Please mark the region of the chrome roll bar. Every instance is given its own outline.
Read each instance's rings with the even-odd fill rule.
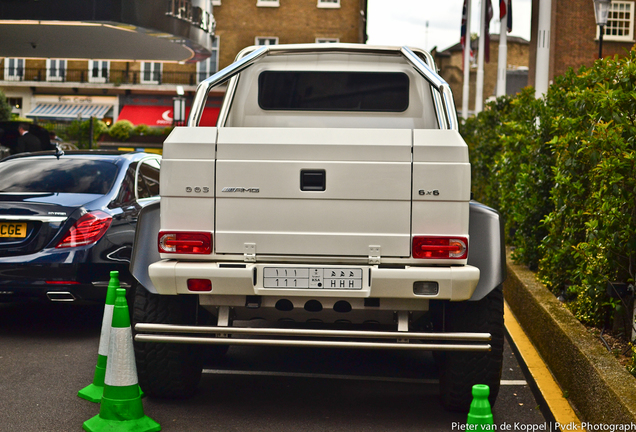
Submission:
[[[337,52],[352,52],[390,54],[394,54],[397,49],[364,47],[344,44],[321,44],[325,46],[317,47],[313,45],[301,45],[291,48],[284,45],[276,45],[259,47],[225,68],[203,81],[198,85],[188,121],[188,127],[198,126],[206,103],[209,91],[216,86],[222,84],[242,71],[248,68],[260,59],[268,55],[280,55],[292,53],[298,53],[322,51]],[[437,112],[440,129],[458,130],[458,120],[451,89],[447,82],[440,76],[408,47],[403,47],[396,51],[402,55],[413,68],[438,92],[439,97],[435,96],[435,105]]]

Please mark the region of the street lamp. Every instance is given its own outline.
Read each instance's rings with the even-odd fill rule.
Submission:
[[[602,47],[604,28],[608,20],[608,16],[611,0],[593,0],[594,6],[595,16],[596,22],[599,27],[599,59],[602,58]]]

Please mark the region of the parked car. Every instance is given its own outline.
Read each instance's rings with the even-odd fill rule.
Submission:
[[[15,154],[20,134],[18,128],[22,121],[4,121],[0,123],[0,159],[2,159],[10,154]],[[51,142],[48,131],[39,125],[33,124],[29,124],[29,132],[37,137],[41,144],[43,150],[53,150],[56,148],[55,143]]]
[[[104,301],[111,270],[119,270],[123,287],[130,286],[133,280],[128,270],[138,214],[144,206],[158,200],[160,156],[155,154],[91,151],[71,151],[64,153],[44,152],[15,155],[0,161],[0,302],[40,299],[54,301]]]

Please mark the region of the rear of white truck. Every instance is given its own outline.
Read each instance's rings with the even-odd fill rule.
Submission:
[[[188,127],[176,128],[165,142],[161,172],[161,203],[142,215],[131,269],[139,281],[134,306],[136,353],[141,387],[151,396],[188,397],[197,388],[203,361],[215,361],[232,345],[259,345],[439,351],[441,400],[448,409],[467,410],[473,383],[490,384],[492,403],[496,398],[501,370],[503,336],[501,238],[497,213],[470,202],[470,167],[467,147],[457,130],[456,114],[447,84],[435,74],[432,59],[425,51],[336,44],[247,48],[236,63],[203,82],[198,88]],[[229,80],[217,127],[197,127],[210,87]],[[480,250],[474,248],[473,235],[479,237]],[[480,254],[475,266],[468,258]],[[486,265],[486,279],[479,282]]]

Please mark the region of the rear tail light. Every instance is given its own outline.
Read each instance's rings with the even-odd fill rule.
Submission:
[[[211,233],[205,232],[171,232],[161,231],[159,234],[158,245],[160,253],[196,254],[210,254],[212,251],[212,238]]]
[[[112,221],[112,217],[106,213],[101,211],[94,211],[85,214],[72,226],[66,235],[56,246],[56,248],[67,248],[89,245],[98,242],[108,229]]]
[[[413,239],[413,258],[422,259],[466,259],[468,252],[468,239],[465,237],[443,237],[421,236],[415,236]]]

